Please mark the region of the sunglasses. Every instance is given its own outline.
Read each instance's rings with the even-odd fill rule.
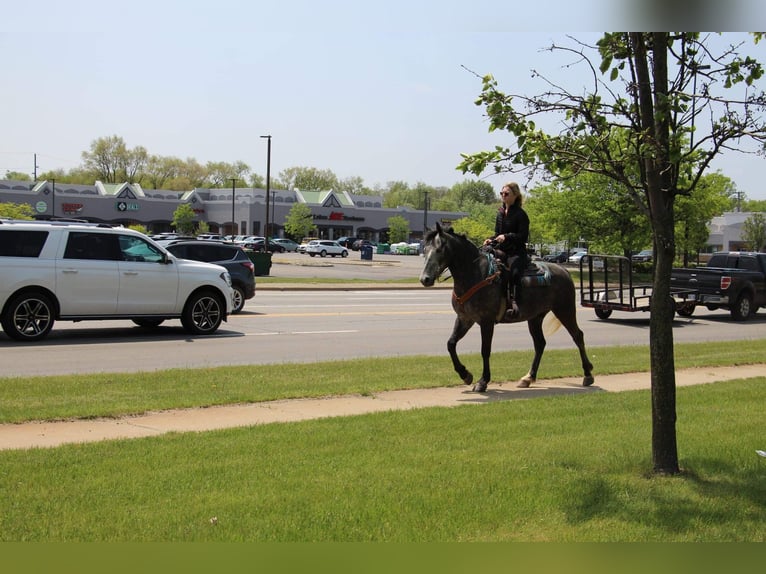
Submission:
[[[502,192],[501,191],[500,196],[508,196],[511,194],[507,192]]]

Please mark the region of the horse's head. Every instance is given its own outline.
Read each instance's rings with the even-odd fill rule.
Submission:
[[[423,269],[420,276],[420,281],[423,286],[428,287],[432,286],[440,275],[448,268],[452,261],[454,254],[454,244],[456,239],[451,229],[445,231],[437,221],[435,230],[430,230],[426,235],[424,245],[424,256],[425,260]]]

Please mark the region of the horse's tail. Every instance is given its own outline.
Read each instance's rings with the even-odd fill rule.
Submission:
[[[543,331],[545,336],[549,337],[556,333],[562,325],[560,321],[555,315],[554,313],[550,312],[546,314],[546,315],[543,321]]]

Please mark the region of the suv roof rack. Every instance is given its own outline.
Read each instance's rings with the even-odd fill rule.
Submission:
[[[102,228],[117,228],[123,226],[116,224],[90,222],[86,220],[67,218],[43,219],[28,220],[8,218],[0,218],[0,224],[16,223],[17,224],[42,224],[66,226],[67,225],[77,225]]]

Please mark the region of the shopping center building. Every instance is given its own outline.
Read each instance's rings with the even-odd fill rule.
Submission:
[[[330,239],[351,236],[382,242],[388,242],[389,218],[399,215],[408,221],[412,240],[416,241],[422,238],[424,228],[433,228],[436,222],[446,225],[468,214],[460,212],[432,211],[428,209],[417,210],[409,207],[386,208],[382,196],[352,195],[346,192],[328,191],[272,190],[267,202],[266,189],[250,188],[218,189],[196,189],[186,192],[159,190],[146,190],[134,183],[82,185],[43,181],[32,182],[0,180],[0,202],[30,203],[38,219],[75,218],[91,222],[130,225],[144,225],[150,234],[171,231],[175,211],[182,204],[190,204],[200,222],[207,222],[211,233],[226,235],[265,235],[267,221],[271,237],[285,237],[284,224],[293,206],[301,202],[308,207],[319,238]]]

